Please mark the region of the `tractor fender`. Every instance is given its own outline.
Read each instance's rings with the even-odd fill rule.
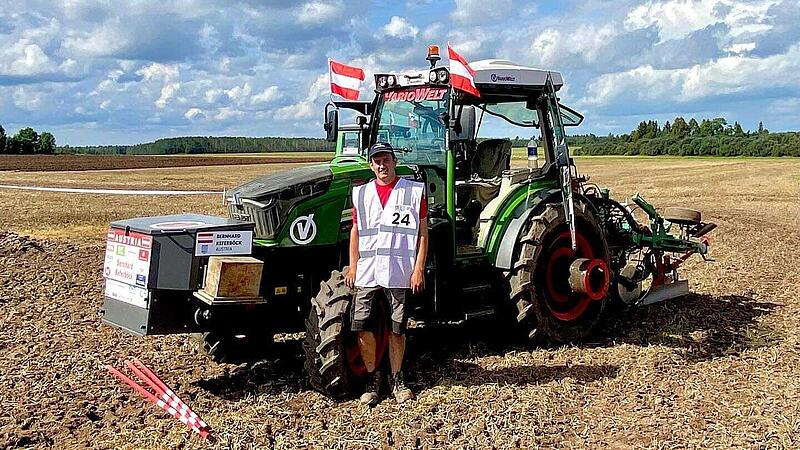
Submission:
[[[504,270],[510,270],[513,264],[514,252],[522,236],[521,235],[524,226],[534,212],[538,212],[541,205],[553,202],[562,202],[560,189],[552,189],[550,190],[543,190],[534,195],[528,208],[524,209],[520,215],[511,221],[506,229],[495,259],[495,266]],[[588,198],[581,194],[575,193],[574,195],[574,201],[580,201],[588,205],[592,213],[596,214],[597,210],[595,205]]]
[[[514,256],[514,251],[520,238],[524,224],[528,221],[532,213],[538,209],[541,204],[546,203],[546,200],[550,200],[555,198],[560,200],[560,189],[553,189],[551,190],[540,190],[530,200],[529,207],[525,208],[519,216],[511,220],[505,231],[496,255],[495,266],[504,270],[511,270]]]

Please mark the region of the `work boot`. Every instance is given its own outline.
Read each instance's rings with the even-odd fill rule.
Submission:
[[[402,370],[392,376],[392,394],[398,404],[401,404],[413,398],[413,394],[411,390],[405,385]]]
[[[380,396],[381,378],[379,369],[377,370],[367,376],[372,376],[372,379],[367,381],[366,389],[360,398],[360,402],[373,408],[379,402]]]

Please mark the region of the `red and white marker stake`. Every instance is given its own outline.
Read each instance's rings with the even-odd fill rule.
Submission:
[[[135,359],[131,361],[126,361],[125,365],[153,391],[149,390],[110,365],[106,366],[107,370],[114,376],[131,387],[145,398],[164,410],[184,424],[191,430],[206,440],[211,432],[210,427],[159,378],[139,360]]]

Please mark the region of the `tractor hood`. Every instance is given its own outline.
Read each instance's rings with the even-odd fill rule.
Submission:
[[[229,216],[234,220],[240,222],[255,222],[255,236],[260,239],[274,239],[288,216],[296,205],[327,193],[333,179],[333,173],[327,164],[303,167],[263,176],[239,186],[228,193],[227,198]]]
[[[301,186],[308,186],[315,191],[314,187],[327,187],[334,176],[328,165],[316,165],[297,168],[263,176],[243,184],[229,191],[229,200],[238,195],[241,199],[259,200],[266,196],[270,196],[281,193],[284,198],[288,193],[282,193],[286,189]]]

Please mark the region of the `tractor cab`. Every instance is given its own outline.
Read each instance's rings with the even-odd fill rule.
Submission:
[[[374,142],[387,142],[395,148],[400,164],[412,167],[426,184],[430,210],[440,213],[450,223],[454,257],[494,256],[499,247],[491,238],[500,236],[507,218],[499,216],[499,212],[510,201],[520,202],[519,193],[534,183],[548,183],[557,188],[559,175],[555,165],[557,142],[563,142],[565,126],[578,126],[584,118],[571,109],[559,104],[556,95],[563,85],[561,73],[528,67],[501,60],[492,59],[473,62],[474,80],[482,96],[476,97],[453,88],[447,67],[438,67],[431,61],[431,69],[407,73],[375,73],[376,96],[372,102],[335,102],[335,106],[349,108],[368,116],[369,123],[362,123],[361,154]],[[486,117],[503,121],[505,125],[528,129],[514,134],[536,135],[543,155],[541,168],[511,168],[512,140],[482,136],[480,131]],[[325,129],[336,127],[329,119]],[[556,110],[560,120],[550,119]]]

